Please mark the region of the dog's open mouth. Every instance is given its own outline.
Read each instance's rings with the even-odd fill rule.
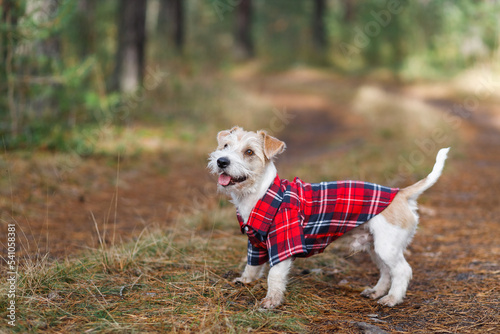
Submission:
[[[244,176],[236,178],[232,177],[225,173],[223,173],[219,175],[218,182],[221,185],[225,187],[230,185],[234,185],[238,183],[240,183],[246,180],[247,178],[248,177]]]

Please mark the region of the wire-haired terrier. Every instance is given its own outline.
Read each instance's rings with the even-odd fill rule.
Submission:
[[[270,263],[267,294],[260,304],[265,308],[273,308],[283,303],[289,271],[294,257],[307,257],[321,252],[334,240],[347,233],[351,238],[352,251],[368,251],[380,271],[380,278],[375,286],[362,291],[363,296],[375,299],[382,297],[378,303],[389,306],[393,306],[402,302],[412,275],[412,269],[405,259],[403,252],[414,236],[418,222],[416,199],[437,181],[442,172],[449,148],[441,149],[438,154],[432,171],[427,177],[404,189],[390,188],[366,182],[352,181],[324,182],[309,185],[296,177],[293,182],[279,178],[273,159],[286,149],[285,143],[269,135],[265,131],[249,132],[237,127],[217,133],[218,148],[210,154],[208,167],[218,176],[218,189],[231,197],[236,208],[241,231],[248,235],[248,251],[247,264],[242,275],[234,282],[249,283],[261,277],[266,263]]]

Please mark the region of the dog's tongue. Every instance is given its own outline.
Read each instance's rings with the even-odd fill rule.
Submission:
[[[221,174],[218,179],[218,183],[223,186],[227,186],[231,181],[231,177],[229,175],[225,174]]]

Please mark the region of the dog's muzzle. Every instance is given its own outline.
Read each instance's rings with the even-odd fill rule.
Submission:
[[[229,166],[230,164],[230,160],[226,157],[222,157],[217,160],[217,164],[219,168],[223,169]]]
[[[247,178],[246,176],[238,177],[233,177],[226,173],[227,172],[223,172],[219,175],[218,182],[220,185],[225,187],[239,183],[240,183],[246,180]],[[218,159],[217,160],[217,166],[223,171],[231,164],[230,160],[226,157],[222,157]]]
[[[231,185],[235,185],[235,184],[243,182],[247,180],[247,177],[245,176],[235,178],[225,173],[223,173],[219,175],[218,183],[220,184],[220,185],[225,187]]]

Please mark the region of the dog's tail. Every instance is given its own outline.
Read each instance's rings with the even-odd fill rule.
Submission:
[[[436,158],[436,162],[431,173],[425,178],[419,181],[414,184],[403,189],[400,191],[404,192],[408,199],[415,200],[425,191],[433,185],[434,185],[439,178],[442,172],[446,158],[450,148],[444,148],[439,151]]]

